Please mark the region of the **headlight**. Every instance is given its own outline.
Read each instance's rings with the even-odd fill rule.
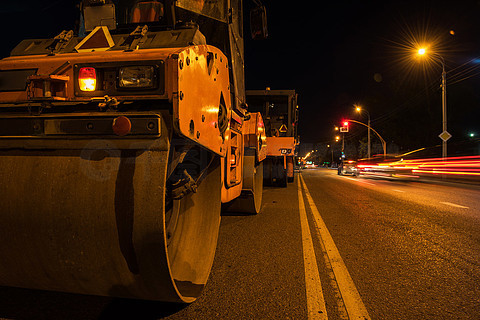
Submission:
[[[155,85],[155,68],[152,66],[129,66],[127,67],[121,67],[119,70],[119,88],[153,88]]]

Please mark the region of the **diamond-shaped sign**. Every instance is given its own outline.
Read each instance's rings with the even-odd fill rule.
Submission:
[[[445,141],[449,140],[452,136],[448,131],[445,131],[443,132],[438,136],[444,141]]]

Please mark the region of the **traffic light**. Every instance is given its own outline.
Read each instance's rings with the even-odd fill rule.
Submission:
[[[349,126],[349,122],[348,121],[344,121],[343,124],[344,127],[348,127]]]

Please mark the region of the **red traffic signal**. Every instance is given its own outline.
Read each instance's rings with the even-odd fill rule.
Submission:
[[[345,133],[349,132],[349,122],[345,120],[343,121],[342,122],[342,127],[340,127],[340,132]]]

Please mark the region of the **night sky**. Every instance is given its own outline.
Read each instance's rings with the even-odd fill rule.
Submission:
[[[393,141],[405,150],[442,143],[438,136],[442,131],[441,108],[441,65],[433,60],[427,62],[416,60],[411,50],[419,43],[430,43],[432,49],[444,57],[447,71],[448,129],[453,135],[451,142],[464,140],[471,131],[480,134],[480,63],[480,5],[478,1],[386,1],[382,2],[360,1],[319,1],[314,4],[285,6],[278,1],[264,1],[269,13],[269,40],[262,43],[248,41],[247,46],[246,74],[248,88],[261,88],[266,87],[296,89],[299,94],[301,142],[330,143],[335,135],[333,129],[344,117],[366,122],[366,116],[361,117],[354,112],[353,104],[360,104],[369,111],[373,126],[389,143]],[[366,128],[352,126],[348,138],[355,140],[365,136]]]
[[[448,131],[453,134],[452,142],[465,140],[470,132],[480,135],[480,15],[480,1],[469,1],[295,1],[261,0],[268,10],[269,38],[263,41],[246,40],[245,72],[247,89],[294,89],[299,93],[300,123],[299,130],[302,142],[326,144],[331,142],[335,133],[333,129],[344,117],[366,122],[366,118],[354,113],[353,103],[365,106],[371,115],[372,125],[389,143],[394,142],[403,150],[438,144],[442,141],[437,137],[441,132],[441,65],[433,59],[417,60],[412,52],[418,44],[428,43],[431,49],[445,59],[447,72],[448,118]],[[75,9],[73,0],[48,1],[44,0],[11,2],[3,1],[0,5],[0,26],[3,30],[0,56],[4,57],[22,38],[51,37],[72,26]],[[358,140],[365,136],[366,129],[352,126],[347,138],[351,141]],[[252,1],[244,0],[247,7],[252,7]],[[248,36],[249,29],[247,24],[244,31]]]

